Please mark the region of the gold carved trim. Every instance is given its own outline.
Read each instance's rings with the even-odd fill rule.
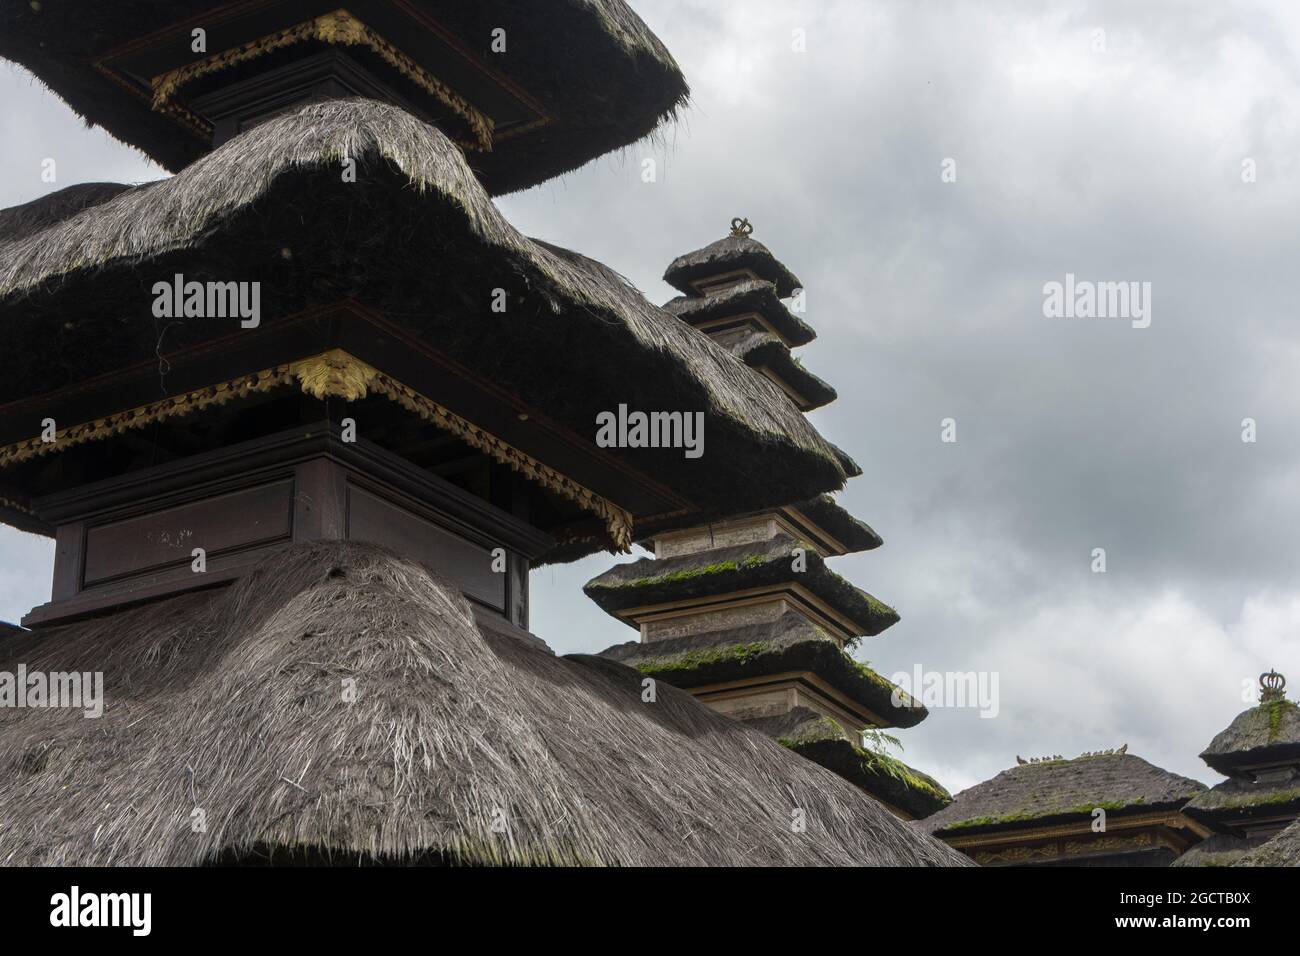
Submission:
[[[55,431],[55,440],[47,443],[39,436],[0,448],[0,470],[90,441],[99,440],[241,398],[297,382],[303,392],[319,399],[337,397],[351,402],[373,393],[385,397],[533,481],[570,500],[602,518],[616,547],[625,552],[631,549],[633,523],[629,512],[557,471],[342,350],[334,350],[83,423]]]
[[[492,149],[494,122],[458,93],[440,81],[390,42],[372,30],[345,9],[340,9],[162,74],[152,80],[154,110],[173,115],[192,126],[203,124],[175,99],[181,88],[196,79],[257,58],[272,51],[310,40],[336,45],[364,46],[379,56],[404,76],[464,119],[472,131],[477,148],[486,152]]]
[[[24,514],[35,517],[34,512],[28,507],[6,497],[0,496],[0,508],[6,508]]]
[[[377,370],[340,349],[336,349],[292,364],[291,370],[304,392],[318,399],[329,397],[338,397],[350,402],[365,398],[371,385],[379,374]]]
[[[47,442],[39,436],[0,448],[0,469],[32,460],[48,454],[91,441],[100,440],[154,423],[184,416],[207,407],[223,405],[235,399],[266,392],[294,381],[289,364],[274,368],[203,388],[55,431],[54,440]]]

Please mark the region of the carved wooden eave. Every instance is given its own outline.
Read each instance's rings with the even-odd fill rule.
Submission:
[[[467,100],[345,9],[340,9],[174,69],[153,78],[153,109],[177,117],[187,126],[210,135],[211,127],[186,106],[179,97],[183,88],[197,79],[260,58],[271,52],[311,40],[337,46],[361,46],[376,54],[410,81],[462,118],[473,133],[473,143],[465,144],[486,152],[492,149],[494,123]]]
[[[960,850],[982,865],[1008,865],[1078,860],[1088,856],[1167,847],[1176,857],[1211,834],[1210,830],[1179,811],[1124,814],[1109,813],[1104,833],[1093,832],[1091,819],[1046,826],[1005,829],[977,834],[943,833],[937,835],[955,849]]]

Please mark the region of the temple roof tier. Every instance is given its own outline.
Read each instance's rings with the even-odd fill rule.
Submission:
[[[622,0],[437,0],[350,0],[342,10],[337,0],[114,0],[62,0],[0,4],[0,57],[20,63],[85,118],[175,173],[220,144],[232,112],[254,103],[258,120],[286,102],[318,92],[358,94],[396,102],[455,137],[471,155],[473,169],[493,195],[533,186],[646,136],[685,104],[689,89],[668,50]]]
[[[1285,817],[1292,820],[1300,811],[1300,773],[1289,770],[1282,772],[1277,779],[1250,781],[1233,778],[1219,784],[1193,798],[1186,806],[1186,812],[1195,818],[1212,825],[1229,825],[1265,818]]]
[[[769,507],[839,488],[855,465],[810,425],[777,386],[647,301],[613,271],[576,253],[525,238],[502,217],[456,147],[442,133],[390,104],[358,99],[313,104],[263,122],[167,180],[133,188],[76,187],[0,215],[10,234],[0,234],[0,349],[26,357],[0,384],[0,451],[34,439],[47,416],[91,434],[123,431],[151,419],[142,410],[159,401],[159,335],[150,290],[159,279],[260,281],[264,321],[255,331],[208,319],[169,320],[162,351],[168,396],[204,392],[250,373],[284,381],[277,369],[336,346],[396,383],[388,390],[409,405],[408,390],[490,434],[490,442],[551,466],[636,517],[684,528],[702,512]],[[632,409],[698,411],[706,416],[705,470],[676,448],[596,448],[592,421],[622,404]],[[357,182],[341,182],[336,162],[344,154],[358,162]],[[505,291],[510,309],[498,315],[490,306],[496,291]],[[21,505],[21,488],[5,483],[0,498]],[[643,504],[618,500],[632,488]],[[464,396],[430,394],[464,386]]]
[[[786,345],[774,335],[745,328],[714,334],[714,340],[725,347],[752,368],[765,374],[781,387],[801,411],[806,412],[825,406],[838,398],[835,389],[823,380],[805,369],[798,359],[794,358]]]
[[[851,644],[863,636],[875,636],[900,620],[897,612],[831,570],[815,551],[801,549],[797,541],[784,533],[770,539],[667,558],[645,559],[618,565],[588,582],[583,591],[608,613],[635,627],[638,618],[658,612],[699,613],[734,602],[784,601],[796,605],[834,629],[838,640]]]
[[[769,280],[747,279],[706,297],[680,296],[665,302],[663,309],[705,332],[735,328],[749,328],[774,334],[790,348],[806,345],[816,338],[815,330],[781,301],[776,286]]]
[[[748,725],[762,731],[796,753],[828,769],[864,790],[906,819],[918,819],[930,816],[952,802],[952,796],[935,779],[890,755],[866,749],[847,738],[842,727],[833,719],[805,708],[797,708],[784,714],[745,720]]]
[[[697,250],[679,257],[670,264],[663,277],[666,282],[688,297],[706,295],[712,288],[741,279],[758,279],[773,284],[780,298],[786,298],[803,286],[800,280],[761,243],[747,234],[737,234],[733,224],[733,234]]]
[[[681,688],[692,689],[794,673],[808,673],[816,683],[822,684],[863,723],[881,727],[912,727],[927,717],[927,708],[887,679],[851,657],[821,629],[799,613],[787,613],[776,619],[707,633],[646,642],[630,642],[608,648],[601,654]]]
[[[1229,726],[1219,733],[1200,756],[1213,769],[1230,776],[1240,773],[1249,773],[1252,768],[1284,764],[1300,764],[1300,707],[1283,696],[1285,677],[1271,671],[1261,676],[1261,703],[1237,715]]]

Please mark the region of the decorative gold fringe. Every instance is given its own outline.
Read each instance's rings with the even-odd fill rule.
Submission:
[[[5,508],[34,517],[34,512],[28,507],[10,499],[0,496],[0,507]]]
[[[272,369],[244,376],[231,381],[207,387],[56,431],[54,441],[47,442],[37,437],[0,448],[0,470],[4,468],[88,442],[103,439],[154,423],[184,416],[211,406],[219,406],[251,394],[268,392],[278,386],[291,383],[294,378],[287,364]]]
[[[458,93],[433,76],[395,46],[342,8],[314,19],[170,71],[153,79],[153,110],[175,115],[192,124],[198,122],[189,111],[174,100],[180,88],[193,80],[237,64],[250,61],[272,51],[310,40],[336,45],[365,46],[410,80],[464,119],[472,131],[478,149],[487,153],[492,149],[494,122]]]
[[[456,435],[462,440],[524,476],[575,502],[603,519],[614,543],[624,553],[631,550],[633,521],[630,513],[572,480],[565,475],[527,455],[382,373],[378,373],[373,385],[374,392],[385,396],[440,428]]]
[[[252,394],[264,393],[296,381],[303,392],[316,398],[337,397],[352,402],[373,393],[384,396],[496,460],[602,518],[615,545],[624,553],[630,550],[634,528],[630,513],[557,471],[512,446],[339,348],[321,354],[235,379],[57,431],[53,443],[37,437],[0,448],[0,470],[57,451],[174,418]]]

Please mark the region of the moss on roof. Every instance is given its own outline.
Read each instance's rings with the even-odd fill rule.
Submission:
[[[1110,753],[1018,765],[958,794],[951,805],[925,821],[926,828],[938,835],[946,833],[1089,818],[1096,807],[1112,813],[1178,808],[1206,789],[1202,783],[1160,769],[1132,754]]]
[[[1290,700],[1281,699],[1263,702],[1239,714],[1226,729],[1219,733],[1200,756],[1208,765],[1222,773],[1229,774],[1237,767],[1288,754],[1300,759],[1300,707]]]
[[[850,700],[886,721],[885,726],[913,727],[927,716],[927,710],[915,699],[869,667],[855,660],[822,630],[800,614],[791,612],[772,622],[763,622],[704,634],[665,639],[647,643],[631,642],[606,649],[601,656],[617,660],[648,675],[686,689],[755,676],[803,671],[812,672]],[[895,695],[902,706],[894,706]]]
[[[801,584],[853,624],[857,636],[874,636],[899,620],[897,612],[829,569],[821,557],[812,550],[805,551],[806,570],[793,570],[793,551],[800,544],[788,535],[780,534],[765,542],[749,543],[671,558],[645,559],[618,565],[588,582],[583,591],[611,615],[627,609],[696,598],[719,596],[755,587],[788,584]]]
[[[885,802],[902,810],[916,818],[926,817],[950,803],[953,797],[936,780],[891,755],[867,749],[852,742],[843,727],[833,719],[805,708],[796,708],[786,714],[775,717],[750,719],[745,722],[774,737],[782,745],[836,773]]]

